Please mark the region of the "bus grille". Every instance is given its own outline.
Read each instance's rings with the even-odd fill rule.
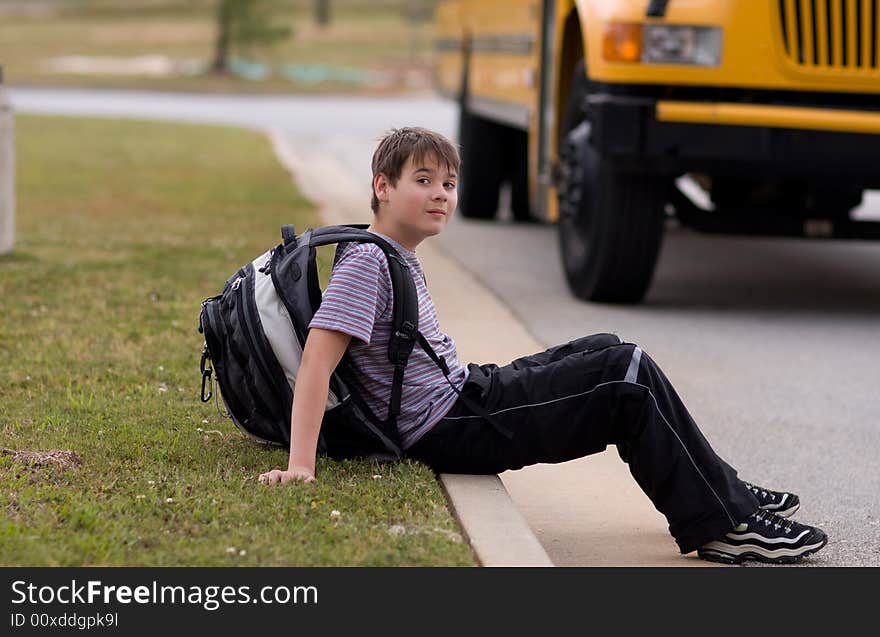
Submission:
[[[779,22],[780,33],[786,55],[790,61],[808,70],[843,69],[859,74],[880,75],[880,0],[778,0]]]

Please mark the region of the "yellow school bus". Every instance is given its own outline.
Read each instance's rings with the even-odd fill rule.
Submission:
[[[495,218],[501,189],[509,183],[511,211],[516,220],[558,222],[560,255],[569,287],[580,299],[638,303],[650,286],[667,216],[700,231],[738,234],[848,238],[879,238],[878,225],[850,219],[865,190],[880,187],[880,0],[439,0],[436,11],[437,52],[436,87],[460,106],[459,139],[462,149],[460,209],[464,217]]]

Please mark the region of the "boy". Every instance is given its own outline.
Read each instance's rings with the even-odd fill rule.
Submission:
[[[800,505],[797,495],[769,490],[742,482],[732,468],[714,453],[659,367],[637,346],[609,334],[591,335],[505,365],[460,365],[453,341],[441,331],[415,250],[424,239],[442,232],[456,208],[458,152],[444,136],[421,128],[392,129],[381,141],[372,158],[374,218],[369,230],[387,239],[408,263],[418,289],[421,332],[450,368],[449,381],[419,346],[413,350],[407,370],[397,425],[405,455],[426,463],[438,472],[493,474],[540,462],[562,462],[601,451],[613,443],[639,485],[669,522],[669,529],[683,554],[696,550],[702,559],[732,563],[753,559],[774,563],[795,561],[822,548],[828,540],[823,531],[788,519]],[[290,461],[287,470],[274,469],[259,476],[264,484],[314,481],[316,446],[331,374],[347,351],[362,394],[375,414],[385,414],[391,393],[392,367],[386,355],[391,329],[391,284],[384,253],[374,244],[341,245],[323,301],[311,323],[293,398]]]

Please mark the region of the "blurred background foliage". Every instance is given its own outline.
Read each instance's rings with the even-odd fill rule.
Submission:
[[[47,85],[175,90],[279,93],[317,91],[395,92],[429,88],[433,51],[432,15],[437,0],[0,0],[0,58],[6,83],[17,85]]]

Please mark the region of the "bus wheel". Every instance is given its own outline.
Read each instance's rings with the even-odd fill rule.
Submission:
[[[508,170],[510,178],[511,192],[511,208],[513,219],[517,222],[527,223],[535,221],[532,215],[528,186],[528,135],[525,131],[510,130],[511,151],[507,154],[511,164]]]
[[[503,145],[505,129],[500,125],[471,113],[464,106],[460,112],[459,135],[458,139],[462,150],[462,156],[459,179],[458,209],[464,217],[475,219],[491,219],[495,217],[499,204],[499,193],[504,171]]]
[[[591,301],[625,303],[636,303],[642,300],[650,284],[658,257],[663,231],[665,193],[663,180],[645,173],[625,171],[611,165],[610,161],[595,151],[590,142],[590,124],[579,110],[586,92],[586,77],[582,63],[575,74],[559,146],[559,168],[557,183],[559,209],[558,232],[563,268],[571,292],[579,298]]]

